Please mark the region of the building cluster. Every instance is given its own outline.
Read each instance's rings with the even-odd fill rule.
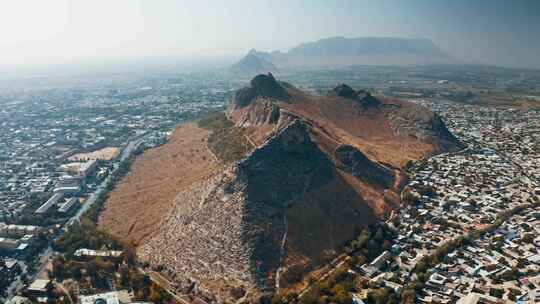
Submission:
[[[145,134],[148,146],[154,146],[164,143],[170,133],[180,121],[191,118],[199,112],[222,107],[233,89],[232,84],[216,79],[212,81],[181,76],[177,79],[170,79],[137,81],[116,85],[114,89],[101,83],[86,87],[10,91],[0,94],[2,105],[0,112],[0,159],[0,220],[19,216],[28,205],[28,196],[32,194],[48,193],[53,190],[65,192],[74,192],[78,189],[71,183],[61,179],[65,170],[78,170],[85,177],[85,170],[92,170],[93,163],[69,161],[71,156],[98,150],[108,147],[122,147],[135,137]]]
[[[389,224],[398,234],[392,249],[393,258],[379,276],[392,276],[394,282],[404,287],[417,280],[420,271],[428,279],[416,296],[419,301],[427,303],[536,303],[540,295],[540,148],[540,112],[535,110],[515,110],[479,107],[440,101],[436,102],[420,101],[442,115],[451,131],[467,144],[467,148],[461,151],[438,155],[413,166],[411,170],[412,178],[402,195],[404,207],[394,214]]]
[[[37,236],[41,230],[41,227],[36,226],[8,224],[0,222],[0,252],[14,253],[15,256],[22,256],[33,240]]]
[[[73,86],[43,87],[12,89],[0,92],[0,175],[0,262],[7,261],[6,265],[11,266],[11,260],[25,269],[32,258],[41,266],[39,248],[31,248],[32,256],[23,254],[38,237],[38,232],[46,232],[39,235],[41,249],[47,247],[40,238],[55,238],[54,232],[60,227],[76,220],[105,190],[111,175],[120,167],[120,163],[125,161],[141,147],[146,148],[158,146],[166,142],[178,123],[194,117],[202,112],[223,107],[236,85],[219,79],[183,75],[175,78],[143,79],[132,79],[105,85],[101,80]],[[10,277],[13,282],[12,291],[20,290],[22,285],[16,277],[22,273]],[[102,253],[82,250],[81,255],[103,254]],[[6,272],[14,267],[3,266],[1,271]],[[0,284],[0,292],[7,287]],[[5,300],[0,295],[0,303]],[[22,225],[30,223],[35,226]]]
[[[80,294],[76,296],[76,303],[85,304],[153,304],[148,302],[134,301],[135,296],[133,291],[125,290],[116,290],[111,292],[96,293],[85,295]],[[33,297],[41,301],[45,301],[42,303],[47,303],[49,289],[56,284],[53,281],[48,279],[36,279],[27,289],[29,294]],[[15,296],[9,303],[17,304],[20,303],[32,303],[28,297]],[[23,302],[14,302],[18,300]]]

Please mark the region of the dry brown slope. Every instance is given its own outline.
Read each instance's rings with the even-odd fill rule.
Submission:
[[[435,118],[433,112],[406,101],[379,99],[380,105],[376,107],[364,107],[358,99],[351,99],[334,96],[311,96],[294,88],[289,88],[288,91],[291,96],[291,103],[279,102],[280,107],[311,122],[319,128],[324,129],[326,133],[337,142],[354,146],[371,158],[376,161],[390,164],[396,167],[401,167],[409,160],[416,160],[443,151],[439,145],[439,138],[419,138],[407,132],[412,127],[419,129],[424,126],[398,125],[400,120],[410,123],[415,121],[419,124],[431,124]]]
[[[136,159],[129,174],[111,193],[99,220],[99,225],[121,239],[139,244],[151,237],[158,228],[160,222],[167,214],[174,205],[174,199],[180,191],[211,176],[217,170],[218,165],[214,157],[206,147],[206,141],[210,132],[200,128],[196,124],[190,123],[178,127],[168,143],[158,148],[147,151]]]

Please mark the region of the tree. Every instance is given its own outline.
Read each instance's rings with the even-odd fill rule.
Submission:
[[[523,242],[526,243],[533,243],[534,239],[535,238],[533,234],[525,234],[522,239]]]
[[[498,298],[502,298],[503,294],[504,294],[504,290],[502,289],[491,288],[490,291],[490,295]]]
[[[81,268],[79,265],[75,264],[71,266],[70,272],[70,276],[74,279],[78,281],[80,281],[82,277],[82,273]]]
[[[340,291],[332,298],[332,302],[334,302],[338,304],[351,304],[353,303],[351,295],[347,292],[343,290],[341,291]]]
[[[402,302],[404,304],[414,304],[416,300],[416,296],[415,291],[414,289],[405,289],[402,294],[401,296]]]
[[[62,282],[65,276],[65,261],[61,256],[60,258],[54,259],[52,263],[52,274],[54,278],[56,278],[57,281]]]
[[[379,288],[370,294],[371,303],[372,302],[376,304],[385,304],[389,303],[389,293],[387,289],[385,288]]]
[[[414,195],[410,189],[406,189],[403,193],[402,197],[402,201],[405,205],[409,205],[413,206],[417,204],[418,200],[418,198]]]
[[[418,261],[415,268],[415,272],[418,273],[425,272],[427,270],[428,266],[427,262],[426,262],[425,258],[422,258],[422,259]]]

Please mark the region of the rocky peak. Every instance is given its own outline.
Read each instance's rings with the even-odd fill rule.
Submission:
[[[363,107],[367,108],[378,107],[381,103],[382,102],[375,97],[371,95],[368,91],[364,97],[360,99],[360,101]]]
[[[345,84],[340,84],[328,92],[327,96],[334,96],[341,97],[349,99],[357,99],[358,97],[358,93],[349,86]]]
[[[277,82],[272,73],[268,73],[267,75],[263,74],[258,75],[253,78],[250,83],[252,88],[255,90],[258,95],[262,96],[269,97],[281,100],[288,100],[289,96],[286,90]]]
[[[236,76],[251,76],[263,73],[274,72],[278,72],[278,70],[272,62],[269,54],[252,49],[252,50],[237,63],[230,67],[229,72]]]
[[[271,73],[266,74],[261,74],[254,77],[251,81],[249,87],[238,90],[232,100],[232,106],[234,110],[248,106],[251,102],[260,97],[270,98],[285,101],[289,101],[289,95],[284,87],[279,84]]]
[[[340,84],[334,88],[327,93],[327,96],[334,97],[340,97],[348,99],[356,100],[360,101],[361,105],[365,108],[374,108],[378,107],[382,103],[376,97],[372,96],[370,92],[362,91],[357,91],[345,84]]]

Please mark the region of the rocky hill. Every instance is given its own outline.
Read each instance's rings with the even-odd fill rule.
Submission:
[[[423,64],[446,64],[455,62],[452,58],[438,47],[429,39],[411,39],[387,37],[359,37],[355,38],[331,37],[316,41],[304,43],[285,52],[276,51],[272,52],[264,52],[252,50],[230,70],[234,73],[248,74],[274,72],[268,67],[274,67],[275,69],[304,68],[338,67],[356,65],[400,65]]]
[[[461,148],[460,144],[446,129],[440,118],[431,112],[414,104],[395,100],[384,100],[341,84],[326,96],[316,97],[305,93],[286,83],[277,81],[271,74],[256,76],[247,87],[238,91],[232,99],[226,116],[207,121],[203,125],[219,136],[206,137],[208,151],[212,151],[220,165],[205,177],[179,187],[171,209],[158,226],[154,235],[143,242],[137,250],[140,260],[163,269],[163,273],[187,292],[198,292],[220,301],[229,301],[241,298],[250,301],[267,291],[290,288],[306,274],[319,268],[337,255],[347,241],[351,240],[360,229],[387,216],[390,210],[399,206],[399,193],[407,178],[400,169],[409,159],[417,159],[436,153]],[[233,157],[223,151],[241,151]],[[181,166],[188,167],[195,165],[187,162]]]
[[[238,62],[232,66],[229,70],[232,74],[238,75],[251,76],[263,73],[276,73],[278,70],[274,64],[270,60],[270,58],[263,53],[258,52],[252,49],[249,53]]]

